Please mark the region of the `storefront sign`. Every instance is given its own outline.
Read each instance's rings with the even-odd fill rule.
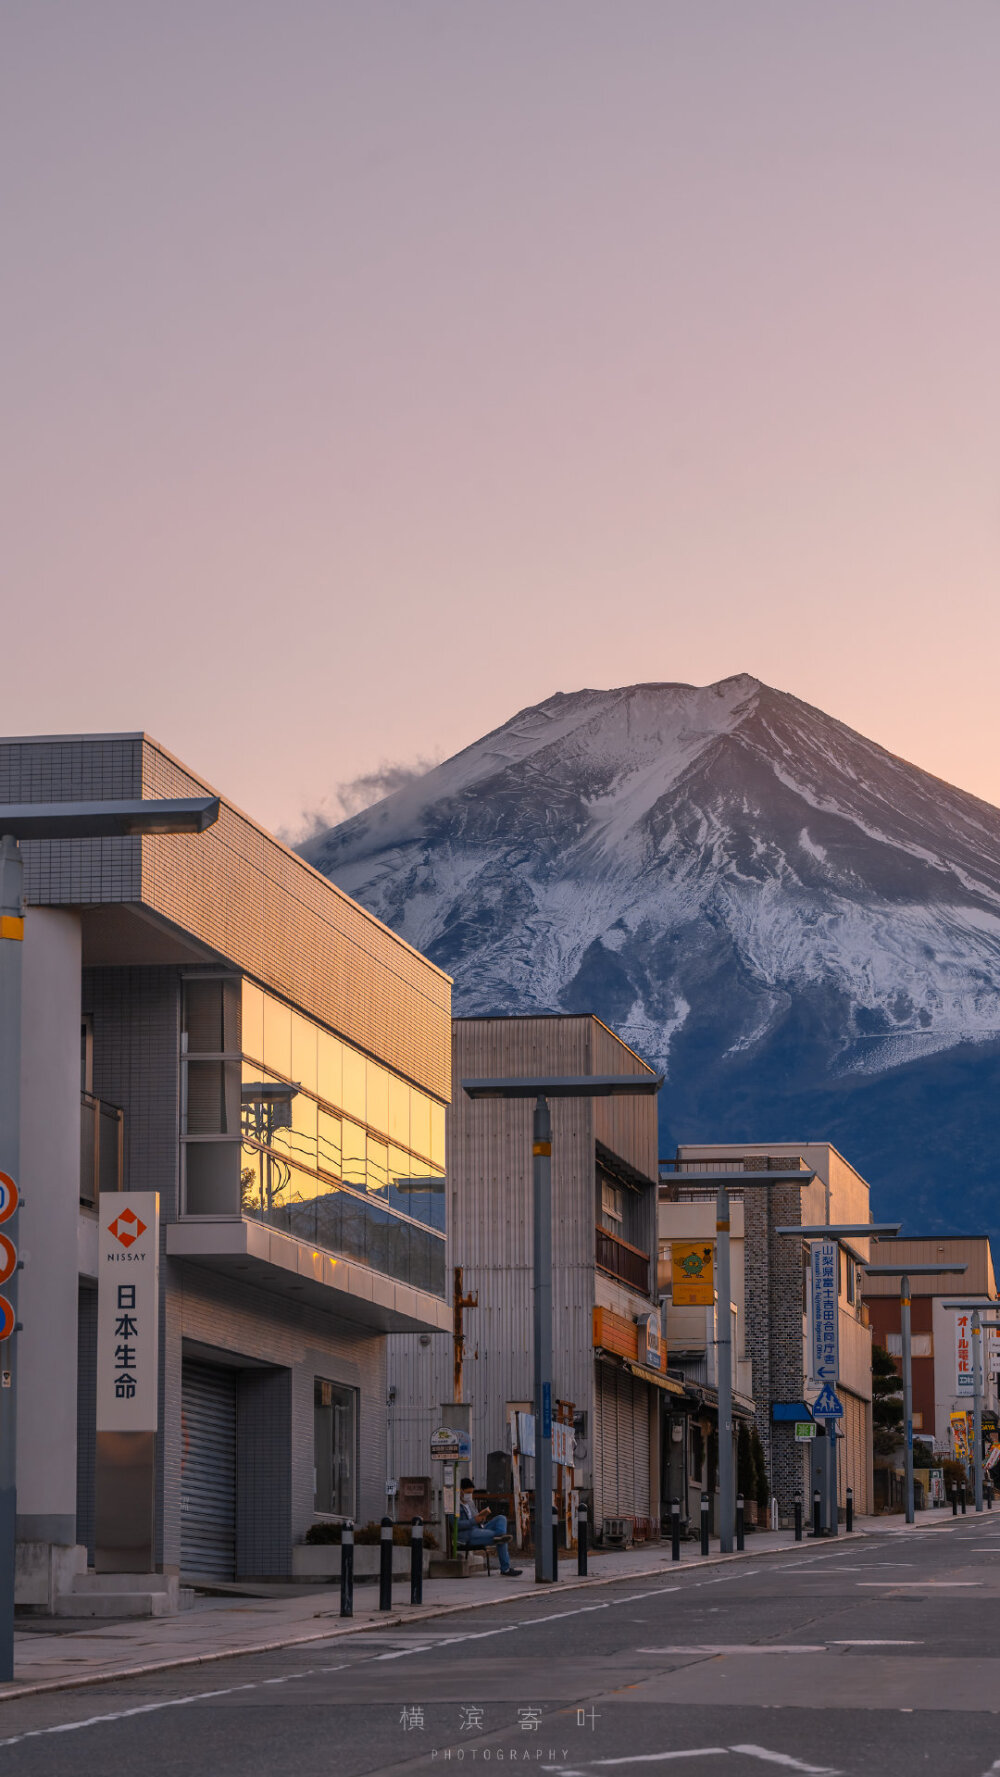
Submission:
[[[158,1319],[159,1197],[155,1192],[105,1193],[100,1197],[97,1368],[97,1428],[98,1432],[155,1431],[158,1425]]]
[[[451,1462],[471,1460],[472,1447],[470,1434],[464,1431],[444,1426],[433,1433],[430,1442],[430,1454],[432,1459]]]
[[[715,1298],[714,1277],[714,1246],[712,1242],[671,1242],[672,1299],[674,1306],[713,1306]]]
[[[812,1375],[817,1382],[835,1385],[838,1372],[838,1249],[833,1241],[816,1241],[811,1245],[811,1333]]]
[[[638,1363],[657,1372],[663,1367],[663,1359],[660,1316],[657,1310],[639,1316],[637,1321],[638,1333]]]
[[[958,1312],[956,1318],[956,1387],[959,1394],[973,1394],[974,1390],[971,1323],[971,1314],[967,1312]]]
[[[796,1442],[808,1442],[815,1438],[817,1433],[817,1426],[813,1421],[795,1422],[794,1433]]]

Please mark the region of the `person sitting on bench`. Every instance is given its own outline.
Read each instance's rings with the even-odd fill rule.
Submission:
[[[508,1548],[507,1520],[503,1514],[491,1515],[487,1508],[477,1513],[474,1500],[474,1483],[467,1477],[461,1481],[459,1518],[457,1527],[459,1547],[469,1549],[495,1549],[498,1555],[501,1575],[515,1577],[523,1571],[511,1566]]]

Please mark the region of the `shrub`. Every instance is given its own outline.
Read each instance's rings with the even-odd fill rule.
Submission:
[[[303,1539],[305,1543],[313,1545],[339,1545],[342,1540],[342,1524],[319,1521],[310,1526]],[[355,1546],[370,1546],[379,1544],[381,1540],[381,1526],[376,1520],[355,1527],[354,1536]],[[411,1530],[409,1523],[396,1523],[393,1527],[392,1541],[397,1546],[410,1546]],[[437,1542],[433,1532],[425,1527],[423,1540],[426,1547],[437,1548]]]

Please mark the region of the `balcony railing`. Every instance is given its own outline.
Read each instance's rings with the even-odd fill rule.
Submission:
[[[124,1112],[84,1091],[81,1095],[81,1147],[80,1202],[88,1207],[94,1207],[101,1192],[115,1192],[123,1189]]]
[[[596,1262],[599,1267],[641,1294],[648,1296],[650,1275],[650,1255],[611,1234],[603,1227],[596,1226]]]

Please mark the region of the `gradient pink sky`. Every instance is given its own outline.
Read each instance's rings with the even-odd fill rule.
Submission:
[[[3,733],[146,728],[260,819],[285,827],[381,760],[446,755],[554,690],[662,679],[702,683],[744,670],[821,706],[915,762],[999,804],[1000,490],[1000,9],[994,0],[396,0],[10,1],[3,26],[0,144],[4,176]]]

